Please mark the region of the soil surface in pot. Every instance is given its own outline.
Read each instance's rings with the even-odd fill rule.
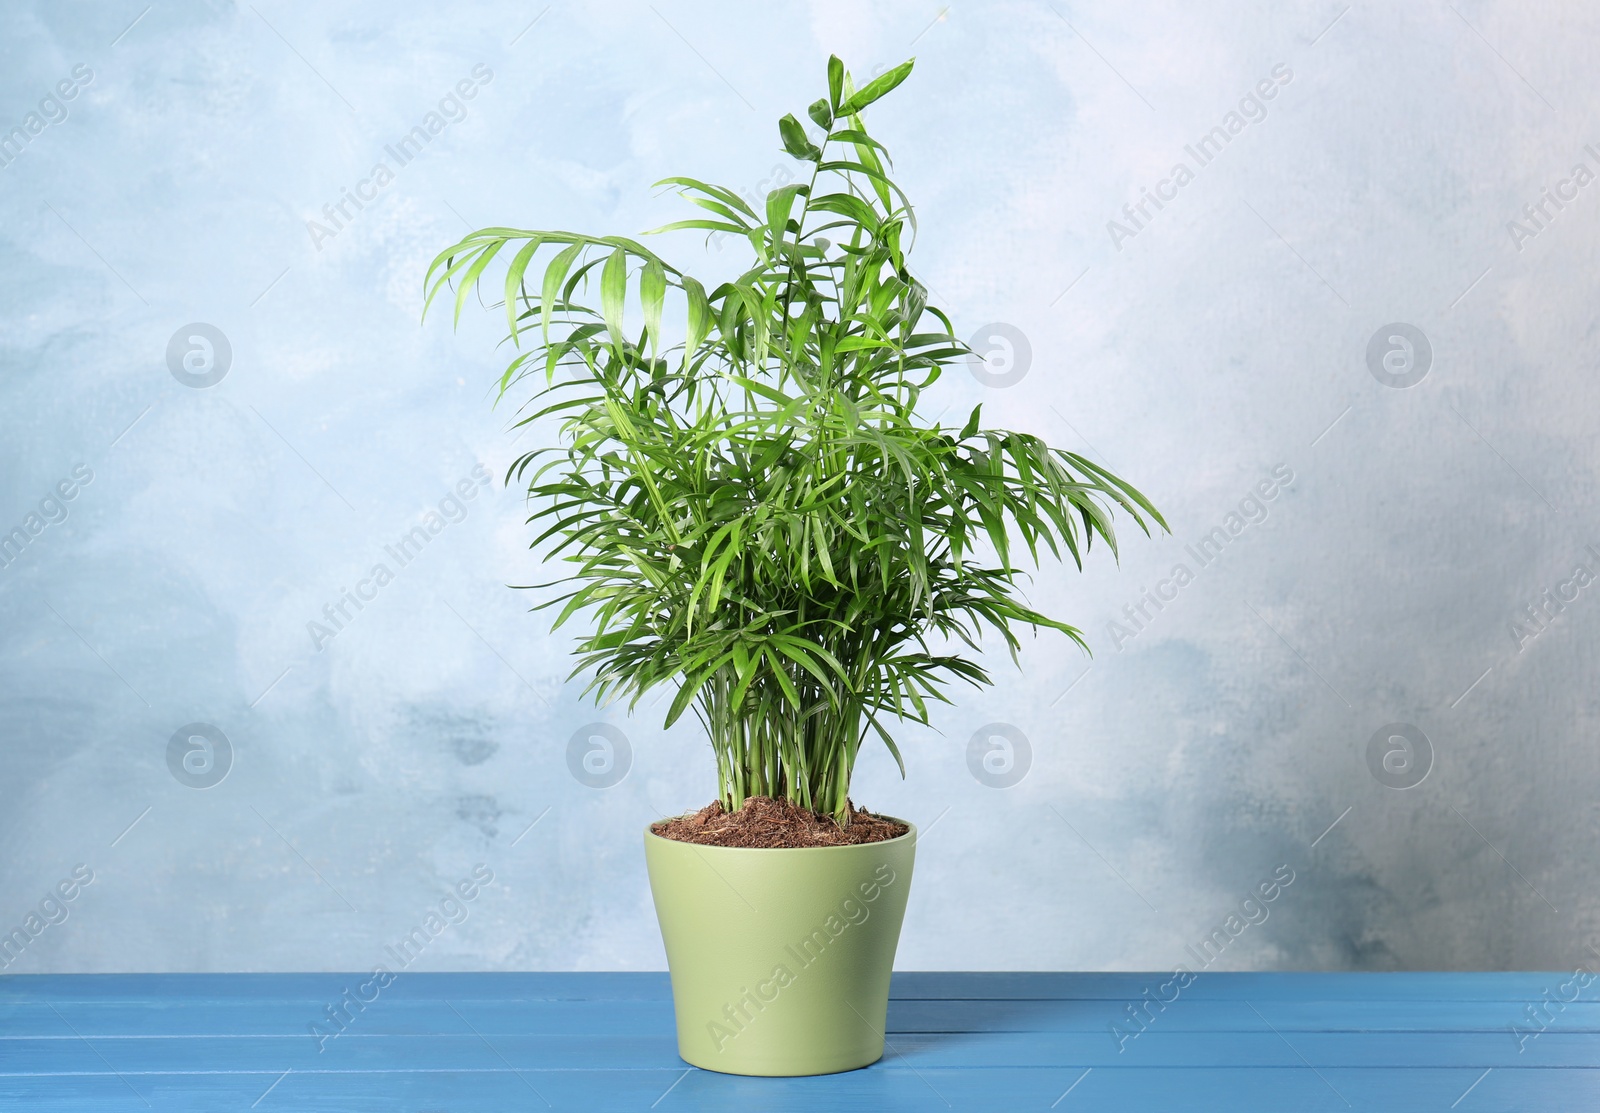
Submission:
[[[841,828],[828,816],[820,816],[785,800],[758,796],[749,798],[740,810],[729,813],[716,801],[697,812],[656,823],[650,828],[656,835],[673,840],[707,845],[754,848],[799,848],[846,845],[884,841],[904,835],[910,830],[906,824],[852,807],[850,826]]]

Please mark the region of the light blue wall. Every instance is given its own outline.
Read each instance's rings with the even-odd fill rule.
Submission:
[[[710,800],[713,764],[694,728],[587,706],[566,682],[567,649],[506,585],[540,579],[504,468],[520,449],[488,402],[500,366],[493,314],[417,323],[426,261],[470,226],[501,223],[630,234],[684,214],[649,183],[680,172],[754,191],[791,171],[773,122],[817,97],[830,50],[863,75],[916,53],[914,78],[870,113],[922,220],[913,264],[967,336],[997,321],[1022,330],[1033,360],[1015,386],[949,376],[931,404],[1042,434],[1128,474],[1167,511],[1175,532],[1077,574],[1047,566],[1031,589],[1034,602],[1080,622],[1097,649],[1092,664],[1058,637],[1030,644],[1019,672],[997,657],[998,684],[906,732],[907,781],[877,747],[863,759],[855,798],[925,827],[900,961],[904,968],[1172,968],[1282,866],[1295,878],[1217,960],[1225,968],[1567,967],[1596,960],[1600,591],[1575,566],[1597,573],[1597,182],[1534,225],[1522,213],[1581,164],[1600,172],[1594,67],[1600,12],[1578,5],[1280,5],[954,4],[638,5],[160,3],[8,5],[0,19],[0,127],[44,125],[0,172],[0,528],[39,527],[0,575],[0,928],[11,929],[81,863],[94,876],[10,965],[11,972],[368,968],[481,862],[494,877],[418,962],[428,968],[658,968],[664,965],[638,845],[645,822]],[[326,238],[307,229],[463,79],[475,95],[370,204]],[[633,764],[614,788],[586,787],[568,770],[568,739],[598,720],[625,733]],[[992,723],[1021,733],[1033,755],[1020,784],[988,787],[969,768],[970,739]],[[215,726],[233,757],[221,783],[168,767],[169,738],[194,723]],[[215,386],[185,386],[168,367],[197,322],[226,336],[232,360]],[[1381,359],[1397,323],[1417,329],[1432,349],[1424,377],[1406,389],[1380,382]],[[1407,789],[1379,783],[1394,722],[1429,739],[1427,779]],[[1274,95],[1207,165],[1187,151],[1265,78]],[[330,641],[307,627],[380,562],[394,575]],[[1566,582],[1577,594],[1538,636],[1516,637],[1517,612]],[[666,248],[681,265],[717,276],[741,260],[686,236]],[[459,487],[418,556],[404,567],[385,552]],[[1133,224],[1119,213],[1148,187],[1177,195]],[[1186,548],[1220,526],[1222,554],[1204,566]],[[1174,596],[1132,623],[1145,588]],[[1160,187],[1181,160],[1194,180]],[[38,106],[64,80],[73,99]]]

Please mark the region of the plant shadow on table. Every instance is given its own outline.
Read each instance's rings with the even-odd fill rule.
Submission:
[[[884,1061],[888,1065],[900,1059],[915,1060],[921,1050],[947,1050],[958,1044],[975,1042],[993,1034],[1025,1032],[1079,1032],[1108,1026],[1113,1007],[1108,1002],[1093,1000],[928,997],[890,1000]]]

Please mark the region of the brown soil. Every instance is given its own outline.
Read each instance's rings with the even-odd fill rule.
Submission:
[[[885,841],[908,833],[908,825],[852,807],[850,826],[841,829],[830,816],[821,816],[787,801],[761,796],[749,798],[739,812],[727,813],[717,801],[695,813],[657,822],[651,829],[656,835],[678,841],[717,846],[759,848],[796,848],[847,845]]]

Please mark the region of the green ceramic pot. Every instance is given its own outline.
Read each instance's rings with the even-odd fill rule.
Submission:
[[[680,1056],[694,1066],[730,1074],[776,1076],[825,1074],[867,1066],[882,1056],[890,976],[912,876],[916,830],[893,840],[849,846],[790,849],[727,848],[686,843],[659,837],[645,828],[647,868],[671,974]]]

